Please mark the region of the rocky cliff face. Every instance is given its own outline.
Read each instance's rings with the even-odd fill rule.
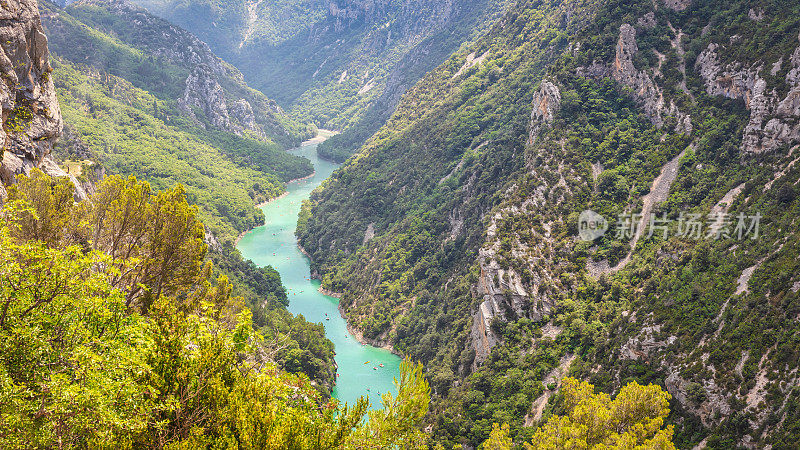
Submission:
[[[36,0],[13,0],[0,5],[0,70],[2,77],[0,84],[0,101],[3,125],[0,136],[3,142],[2,164],[0,168],[0,185],[14,183],[14,175],[27,174],[35,166],[54,176],[68,176],[49,158],[53,145],[62,132],[63,124],[53,82],[50,76],[51,70],[47,40],[42,27]],[[6,190],[0,187],[0,197],[4,196]]]
[[[225,97],[225,92],[209,66],[203,64],[196,67],[186,80],[186,87],[183,95],[178,101],[178,107],[203,128],[207,127],[200,118],[205,119],[215,129],[232,132],[238,135],[242,135],[246,132],[263,139],[267,137],[263,130],[256,121],[252,105],[244,98],[238,99],[229,106]]]
[[[780,147],[800,140],[800,46],[786,60],[782,58],[767,68],[762,61],[746,68],[736,60],[723,65],[719,59],[720,44],[712,43],[697,57],[696,69],[704,80],[706,90],[709,95],[720,96],[744,101],[746,106],[750,111],[750,118],[743,135],[742,150],[744,154],[755,154],[773,151]],[[769,87],[764,78],[766,71],[773,77],[783,71],[787,71],[784,79],[787,91],[786,95],[781,95],[775,86]],[[738,41],[734,40],[729,45],[741,45]]]
[[[622,85],[630,89],[630,93],[641,106],[644,112],[654,125],[659,128],[664,127],[666,116],[672,116],[676,121],[675,128],[677,132],[688,134],[692,131],[691,117],[686,113],[679,110],[675,103],[674,99],[667,104],[664,97],[663,87],[659,86],[654,80],[656,74],[660,73],[664,55],[659,56],[659,66],[642,70],[637,69],[634,63],[634,58],[639,51],[636,40],[637,28],[629,23],[621,24],[619,35],[615,49],[615,56],[614,60],[606,64],[595,61],[591,66],[578,68],[579,75],[601,79],[607,77],[612,78]],[[637,20],[637,25],[639,29],[655,27],[653,16],[645,15]],[[681,35],[679,31],[673,43],[680,57],[681,73],[685,73],[685,64],[683,60],[683,50],[680,46]],[[682,89],[686,91],[685,80]]]
[[[376,24],[388,18],[399,18],[402,25],[400,29],[401,34],[411,33],[435,26],[440,26],[447,22],[461,6],[457,0],[449,0],[432,3],[428,0],[416,0],[406,1],[399,5],[391,0],[372,0],[352,1],[328,0],[328,11],[334,22],[334,28],[338,33],[360,21],[369,24]]]
[[[216,128],[226,130],[232,127],[223,90],[209,68],[201,65],[197,67],[187,79],[184,95],[178,102],[179,107],[194,119],[198,120],[195,113],[196,109]]]
[[[553,240],[550,231],[552,224],[545,224],[534,249],[516,240],[512,256],[525,259],[529,263],[543,270],[534,274],[534,279],[524,283],[520,272],[499,261],[503,237],[497,228],[507,219],[528,211],[546,207],[547,202],[543,190],[537,190],[522,205],[503,208],[494,214],[486,231],[486,242],[479,252],[480,275],[475,290],[482,300],[473,317],[471,341],[476,354],[474,364],[479,365],[486,359],[494,346],[503,340],[490,328],[493,320],[508,322],[525,317],[539,322],[556,308],[555,297],[546,286],[553,283],[555,276],[549,265],[553,261],[541,256],[552,251]],[[528,145],[532,145],[539,134],[553,122],[561,104],[561,94],[559,88],[549,80],[543,80],[533,96],[529,129]],[[562,172],[564,168],[563,164],[554,168],[560,175],[559,186],[565,186]]]

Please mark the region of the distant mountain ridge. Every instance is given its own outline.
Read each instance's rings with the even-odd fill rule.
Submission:
[[[202,220],[222,243],[231,243],[238,234],[262,223],[264,214],[254,205],[283,193],[285,182],[308,175],[313,169],[308,160],[284,152],[314,133],[286,116],[276,103],[246,85],[240,72],[214,55],[207,46],[190,33],[148,13],[143,9],[125,1],[77,1],[64,8],[42,2],[42,18],[56,62],[56,85],[66,120],[66,137],[57,148],[60,158],[100,163],[113,173],[132,174],[147,180],[158,188],[166,188],[176,183],[185,184],[191,201],[200,205]]]
[[[148,13],[143,9],[123,0],[79,0],[66,7],[64,11],[89,26],[119,41],[123,45],[157,59],[150,71],[160,70],[170,74],[154,92],[167,99],[179,99],[179,106],[202,126],[210,125],[214,128],[239,134],[248,133],[257,138],[270,139],[287,147],[295,146],[309,134],[297,124],[288,119],[277,104],[259,92],[247,86],[240,72],[214,55],[206,44],[190,33]],[[136,74],[123,73],[116,67],[113,53],[98,51],[93,53],[86,53],[84,63],[130,79],[137,86],[153,90],[154,86],[145,86],[137,82]],[[49,33],[54,35],[53,52],[68,55],[75,53],[58,33],[70,24],[57,22],[56,15],[45,15],[45,22],[52,22]]]
[[[314,123],[323,128],[345,130],[342,134],[320,147],[321,154],[342,161],[359,147],[390,115],[403,93],[427,72],[437,66],[461,45],[477,36],[499,17],[508,4],[507,0],[416,0],[409,2],[394,0],[377,0],[350,2],[326,0],[280,2],[231,0],[220,2],[187,1],[137,1],[151,11],[192,31],[209,44],[216,53],[242,70],[250,84],[278,101],[297,121]]]

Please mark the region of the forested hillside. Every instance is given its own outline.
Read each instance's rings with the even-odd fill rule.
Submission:
[[[342,134],[319,146],[320,155],[340,161],[344,160],[386,121],[404,92],[427,72],[437,66],[462,44],[479,36],[502,12],[509,2],[505,0],[458,0],[441,2],[432,0],[345,2],[333,0],[309,0],[285,2],[230,0],[221,2],[156,0],[139,0],[137,3],[195,33],[209,44],[215,52],[241,69],[250,84],[276,100],[298,121],[314,123],[321,128],[344,130]]]
[[[284,182],[308,175],[312,170],[309,161],[285,153],[283,149],[297,144],[310,134],[284,115],[273,101],[246,86],[236,70],[220,61],[196,38],[139,8],[120,2],[75,2],[64,10],[50,3],[43,3],[44,24],[55,59],[54,78],[69,137],[56,149],[60,159],[97,162],[113,173],[134,174],[150,182],[160,190],[182,182],[191,202],[200,205],[202,220],[222,243],[231,242],[238,234],[262,223],[264,214],[253,206],[284,192]]]
[[[205,263],[204,228],[180,186],[154,194],[146,182],[115,176],[107,177],[87,201],[73,203],[73,186],[67,178],[53,179],[34,167],[29,176],[19,175],[0,211],[0,303],[0,338],[4,344],[0,350],[0,444],[5,448],[66,446],[72,448],[108,446],[119,448],[212,448],[233,443],[246,448],[357,448],[375,442],[390,445],[419,442],[419,422],[428,406],[428,388],[419,366],[405,364],[398,397],[384,396],[385,409],[369,413],[369,424],[362,422],[368,404],[363,400],[347,407],[328,400],[303,373],[292,376],[274,365],[297,336],[276,328],[260,309],[254,316],[241,297],[234,296],[227,275],[215,276],[212,263]],[[283,292],[278,278],[269,287],[272,300]],[[297,329],[297,325],[283,317],[276,321],[284,327]]]
[[[383,408],[369,412],[365,399],[343,406],[328,396],[333,379],[331,346],[319,325],[312,325],[284,310],[288,298],[277,273],[270,268],[258,269],[222,248],[209,257],[206,229],[181,184],[154,189],[147,181],[94,171],[97,178],[83,182],[59,168],[51,157],[52,145],[61,134],[63,124],[53,77],[63,76],[75,95],[98,107],[81,111],[92,118],[119,118],[109,106],[113,97],[122,109],[154,97],[108,74],[89,76],[61,60],[57,71],[51,67],[47,43],[35,0],[2,5],[0,64],[3,116],[0,209],[0,448],[321,448],[412,447],[423,441],[420,426],[429,402],[429,389],[420,365],[404,361],[396,395],[383,395]],[[158,125],[134,115],[142,134],[156,133]],[[81,146],[80,136],[70,135],[66,140]],[[114,136],[116,143],[138,136]],[[77,107],[70,120],[80,120]],[[102,89],[91,83],[101,80]]]
[[[457,53],[406,93],[391,119],[306,205],[297,229],[300,242],[312,256],[325,288],[342,293],[342,306],[351,322],[368,337],[424,362],[434,395],[429,421],[435,443],[478,445],[490,435],[493,423],[509,423],[509,434],[519,445],[535,434],[536,426],[565,407],[558,393],[562,377],[570,373],[614,394],[629,381],[658,383],[671,393],[675,442],[683,449],[701,443],[708,448],[793,448],[797,443],[798,367],[798,206],[797,144],[800,140],[800,27],[798,2],[536,2],[523,0],[512,7],[487,35]],[[607,233],[582,240],[581,212],[591,210],[605,218]]]

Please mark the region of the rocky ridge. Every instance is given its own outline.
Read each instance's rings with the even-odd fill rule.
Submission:
[[[675,131],[680,133],[691,134],[692,129],[691,118],[688,114],[680,111],[673,100],[666,104],[662,87],[655,83],[651,74],[655,74],[660,68],[653,68],[650,74],[645,70],[638,70],[635,66],[633,60],[638,51],[636,39],[636,27],[626,23],[620,26],[620,31],[615,50],[616,54],[613,62],[606,64],[595,62],[590,67],[582,67],[577,70],[579,75],[598,79],[608,77],[612,78],[623,86],[629,88],[632,96],[638,101],[644,112],[654,125],[659,128],[663,127],[667,116],[673,117],[676,122]],[[641,29],[651,27],[651,16],[645,16],[636,21]]]
[[[541,266],[528,256],[532,249],[527,245],[517,240],[511,256],[526,258],[530,264],[540,266],[544,271],[535,274],[534,280],[529,283],[523,283],[520,274],[497,260],[502,246],[497,228],[505,218],[546,206],[547,200],[543,189],[539,189],[520,206],[509,206],[498,211],[492,218],[486,232],[487,242],[479,251],[480,274],[475,291],[482,300],[473,317],[473,325],[471,333],[471,342],[476,354],[474,364],[478,365],[486,359],[494,346],[501,341],[491,328],[492,320],[510,321],[522,317],[528,317],[538,321],[543,319],[555,309],[555,300],[545,286],[553,282],[554,277],[552,270],[547,270],[547,265]],[[553,122],[561,104],[561,94],[557,86],[548,80],[543,80],[533,97],[529,128],[528,145],[533,145],[539,133]],[[543,224],[536,251],[542,254],[550,252],[553,243],[549,230],[553,224]],[[555,169],[559,177],[559,185],[566,186],[563,176],[564,166],[559,164]]]
[[[793,52],[786,63],[781,59],[770,68],[765,67],[762,63],[747,67],[735,61],[723,65],[719,60],[720,44],[712,43],[698,56],[695,67],[705,82],[706,92],[710,95],[742,100],[750,111],[750,118],[743,135],[742,150],[744,154],[756,154],[770,152],[800,140],[800,46]],[[788,91],[783,97],[775,87],[769,88],[762,74],[765,70],[769,69],[771,75],[776,75],[785,63],[790,65],[784,80]],[[733,42],[729,45],[739,45]]]
[[[127,44],[141,50],[155,58],[162,59],[187,71],[178,103],[179,108],[199,126],[253,137],[263,140],[271,139],[284,144],[288,147],[298,143],[284,126],[285,114],[275,102],[247,86],[241,72],[215,55],[207,44],[189,32],[151,14],[144,9],[125,0],[79,0],[66,7],[66,12],[73,13],[78,17],[92,21],[95,16],[83,14],[84,10],[98,9],[106,11],[117,20],[124,22],[128,30],[120,30],[117,25],[106,29],[102,22],[89,22],[92,26],[116,36]],[[54,32],[59,28],[59,12],[55,10],[46,12],[45,25]],[[103,68],[108,62],[102,58],[92,62],[97,68]]]

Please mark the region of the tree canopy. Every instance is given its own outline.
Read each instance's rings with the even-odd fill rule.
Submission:
[[[35,170],[30,177],[20,177],[0,215],[0,447],[155,448],[339,448],[416,447],[422,444],[420,424],[427,410],[430,391],[419,364],[404,362],[397,397],[383,396],[384,408],[364,418],[369,404],[363,398],[354,405],[341,405],[315,389],[306,375],[283,372],[270,357],[269,344],[253,325],[252,315],[225,275],[214,277],[212,264],[204,262],[203,229],[180,186],[157,194],[150,191],[149,185],[134,178],[108,177],[86,203],[71,204],[71,186]],[[66,232],[65,220],[81,226]]]

